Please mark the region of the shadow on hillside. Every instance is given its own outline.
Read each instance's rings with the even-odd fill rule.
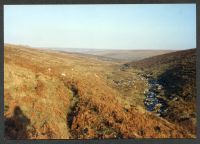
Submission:
[[[182,77],[181,73],[181,69],[180,69],[176,67],[174,68],[169,69],[159,76],[158,79],[159,83],[161,83],[164,87],[164,92],[167,97],[170,98],[170,96],[175,95],[173,94],[177,94],[179,95],[182,90],[182,87],[186,81],[182,78],[180,77]]]
[[[5,128],[5,138],[10,139],[28,139],[27,127],[30,123],[30,119],[25,116],[22,111],[20,107],[18,106],[16,106],[13,112],[13,116],[9,118],[6,118],[4,122]]]
[[[191,89],[194,89],[194,84],[193,84],[196,79],[195,65],[194,64],[186,65],[178,65],[175,67],[171,68],[167,70],[162,74],[158,77],[158,82],[164,86],[164,92],[167,97],[167,98],[171,99],[175,97],[173,96],[178,96],[182,97],[185,101],[191,101],[192,97],[193,97],[194,93]],[[190,85],[190,88],[186,89],[184,88],[186,85]]]

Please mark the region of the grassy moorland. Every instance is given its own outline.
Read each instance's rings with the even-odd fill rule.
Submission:
[[[164,86],[164,90],[162,95],[159,95],[168,101],[169,107],[169,112],[165,119],[174,123],[181,125],[191,132],[196,134],[196,49],[191,49],[189,50],[179,51],[167,54],[165,54],[149,58],[136,62],[126,64],[132,68],[142,69],[145,73],[151,73],[153,78],[158,80],[158,82]]]
[[[191,125],[190,129],[177,119],[173,120],[169,117],[176,111],[182,110],[188,114],[190,109],[195,114],[195,107],[194,103],[195,99],[183,98],[188,96],[179,96],[181,101],[176,101],[169,104],[173,111],[169,113],[168,117],[160,117],[151,112],[147,111],[143,103],[144,97],[144,92],[148,87],[148,80],[141,75],[147,73],[146,68],[141,69],[132,65],[124,70],[122,62],[111,60],[107,61],[93,56],[84,55],[73,53],[65,53],[56,51],[35,49],[22,46],[10,45],[6,44],[4,48],[4,106],[5,128],[5,137],[9,139],[72,139],[113,138],[194,138],[196,134],[194,130],[196,125]],[[168,69],[157,75],[161,80],[167,78],[164,74]],[[192,108],[186,107],[184,110],[183,107],[190,104]],[[191,87],[186,91],[190,92],[194,89]],[[181,107],[175,103],[180,103]],[[192,67],[183,67],[190,69]],[[165,86],[166,90],[170,88]]]

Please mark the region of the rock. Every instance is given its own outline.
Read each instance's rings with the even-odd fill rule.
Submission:
[[[162,85],[158,85],[157,89],[159,90],[163,89]]]
[[[66,74],[64,73],[60,74],[63,76],[66,76]]]
[[[94,74],[96,78],[100,78],[99,77],[96,73]]]
[[[147,97],[149,98],[153,98],[157,95],[153,92],[149,92],[148,94],[147,92]]]
[[[155,126],[157,127],[154,127],[154,129],[156,132],[160,132],[161,130],[159,126]]]
[[[83,133],[87,133],[88,132],[88,128],[84,128],[83,131]]]
[[[156,113],[156,116],[160,117],[162,115],[160,113]]]
[[[175,97],[171,100],[174,101],[178,101],[178,97]]]

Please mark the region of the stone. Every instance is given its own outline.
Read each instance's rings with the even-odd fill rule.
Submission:
[[[66,76],[66,74],[64,73],[60,74],[63,76]]]

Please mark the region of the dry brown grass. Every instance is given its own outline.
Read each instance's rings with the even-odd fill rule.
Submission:
[[[151,72],[155,78],[157,78],[164,87],[165,93],[165,99],[173,95],[178,97],[178,101],[169,100],[169,110],[170,110],[166,119],[173,123],[177,125],[181,125],[186,131],[190,131],[192,134],[196,135],[196,120],[197,122],[196,113],[196,95],[197,97],[196,90],[196,49],[191,49],[189,50],[179,51],[149,58],[136,62],[128,63],[135,68],[140,68],[149,73]]]
[[[183,138],[196,137],[185,131],[184,131],[182,127],[168,122],[145,111],[143,107],[133,103],[127,108],[125,105],[124,92],[113,86],[108,81],[106,77],[113,72],[118,65],[118,63],[101,61],[93,58],[81,57],[75,54],[65,54],[57,52],[37,50],[11,45],[5,45],[4,68],[4,86],[4,101],[8,108],[4,115],[6,119],[12,118],[15,107],[20,107],[25,116],[30,119],[30,123],[25,129],[27,132],[27,138],[34,139],[59,139],[78,138],[82,139],[101,138],[156,138]],[[24,138],[17,134],[16,125],[15,123],[13,127],[9,126],[6,135],[7,137],[12,139],[13,133],[15,134],[16,138]],[[71,126],[69,126],[69,112],[72,115]],[[134,95],[129,99],[137,100]],[[139,93],[135,93],[135,96],[139,98]],[[143,83],[140,83],[140,87],[142,88]],[[60,75],[64,72],[65,76]],[[130,93],[135,91],[129,91]]]

